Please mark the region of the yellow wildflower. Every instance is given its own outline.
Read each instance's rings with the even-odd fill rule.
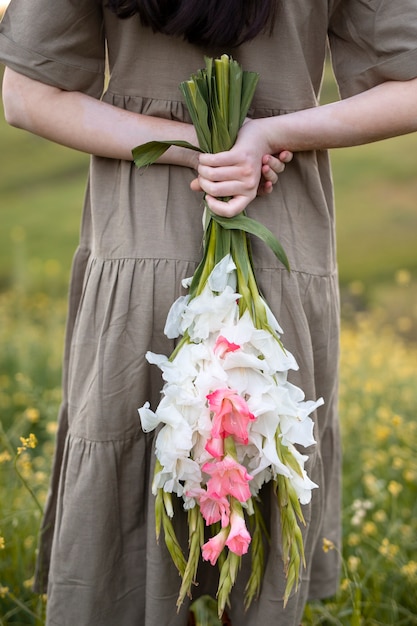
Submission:
[[[404,466],[404,461],[403,459],[399,457],[395,457],[392,462],[392,465],[394,469],[402,469]]]
[[[0,464],[5,463],[11,460],[13,458],[7,450],[4,450],[4,451],[0,453]]]
[[[56,434],[58,425],[56,421],[52,421],[47,423],[46,430],[49,435],[54,435]]]
[[[363,533],[365,536],[376,535],[378,530],[376,525],[373,521],[368,521],[364,523],[363,528]]]
[[[385,510],[381,509],[380,509],[376,511],[373,516],[375,521],[378,522],[382,523],[385,522],[387,518],[387,514]]]
[[[5,547],[5,541],[4,537],[0,536],[0,550],[4,549]]]
[[[29,437],[25,438],[26,437],[20,437],[20,442],[21,440],[22,446],[17,447],[17,454],[20,455],[23,451],[29,449],[27,448],[33,449],[36,447],[38,442],[36,436],[32,433],[30,433]]]
[[[0,598],[5,598],[9,592],[9,588],[0,584]]]
[[[400,426],[403,424],[403,420],[402,417],[397,414],[396,413],[393,417],[392,422],[394,426]]]
[[[34,581],[34,577],[31,577],[23,582],[23,584],[24,588],[29,589],[30,589],[33,587]]]
[[[359,535],[355,533],[351,533],[348,537],[348,545],[352,547],[359,545],[361,541]]]
[[[388,485],[388,490],[393,497],[397,497],[401,491],[402,491],[403,487],[401,484],[396,481],[392,480]]]
[[[403,475],[404,479],[408,482],[417,482],[417,472],[411,469],[406,469],[403,473]]]
[[[398,285],[405,286],[409,285],[411,281],[411,274],[409,270],[405,269],[398,269],[395,275],[395,280]]]
[[[417,562],[415,561],[409,561],[408,563],[402,566],[401,571],[406,577],[412,580],[417,579]]]
[[[323,540],[322,550],[326,553],[331,550],[335,549],[335,545],[334,542],[324,537]]]
[[[396,544],[391,544],[388,538],[384,538],[379,548],[379,553],[389,559],[393,559],[397,554],[399,552],[399,548]]]
[[[351,572],[355,572],[357,571],[360,564],[360,558],[352,555],[348,559],[348,567]]]
[[[25,416],[27,420],[31,423],[36,423],[39,421],[40,417],[40,410],[34,407],[28,407],[25,412]]]
[[[381,442],[386,441],[390,435],[391,433],[389,426],[378,424],[375,429],[375,435],[377,440]]]

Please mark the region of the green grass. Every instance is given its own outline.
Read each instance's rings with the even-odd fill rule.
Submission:
[[[87,156],[8,127],[2,119],[0,123],[0,142],[2,153],[2,161],[0,183],[1,213],[2,226],[0,232],[0,289],[13,285],[16,271],[20,272],[19,263],[29,263],[36,275],[36,267],[54,260],[55,265],[63,269],[61,288],[68,279],[68,270],[77,239],[88,164]]]
[[[337,208],[338,252],[341,282],[345,284],[358,278],[370,286],[376,282],[388,282],[393,279],[395,271],[400,268],[407,268],[415,274],[417,270],[416,237],[417,229],[417,171],[416,164],[417,144],[417,135],[411,135],[352,149],[332,151]]]

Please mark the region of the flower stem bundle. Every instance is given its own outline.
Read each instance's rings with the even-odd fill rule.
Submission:
[[[287,381],[288,370],[298,368],[296,361],[281,343],[281,328],[259,291],[252,262],[249,235],[259,236],[288,270],[289,264],[285,252],[270,231],[244,214],[225,219],[212,213],[206,205],[203,257],[193,276],[182,283],[190,290],[174,303],[167,318],[165,333],[169,338],[181,338],[170,357],[147,352],[146,359],[162,370],[164,382],[161,401],[155,412],[146,404],[139,409],[143,430],[150,431],[163,424],[156,438],[155,450],[157,459],[152,489],[156,497],[157,537],[162,525],[168,550],[182,578],[178,608],[196,581],[198,563],[201,557],[220,567],[217,601],[219,617],[226,607],[244,554],[251,552],[252,571],[246,586],[245,608],[260,594],[265,561],[264,546],[268,530],[257,502],[262,485],[271,482],[281,515],[282,545],[286,582],[284,605],[293,589],[298,587],[304,552],[300,524],[305,524],[301,505],[310,502],[312,489],[318,486],[307,477],[304,465],[308,457],[299,452],[295,445],[308,446],[314,444],[312,413],[323,401],[304,401],[304,392]],[[182,141],[149,143],[132,150],[138,168],[153,163],[171,144],[211,153],[231,149],[248,112],[258,79],[257,73],[243,71],[236,61],[224,55],[219,59],[206,59],[206,67],[179,85],[198,136],[199,148]],[[184,556],[174,532],[172,493],[181,498],[188,517],[189,538],[188,557]],[[211,537],[204,543],[204,526],[211,530]]]

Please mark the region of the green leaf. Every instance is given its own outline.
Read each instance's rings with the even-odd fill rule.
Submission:
[[[220,231],[219,236],[216,237],[216,245],[215,264],[219,263],[224,257],[230,254],[231,248],[231,235],[232,231],[223,229],[219,224],[215,224]]]
[[[196,626],[221,626],[222,622],[217,615],[217,603],[215,599],[207,595],[201,596],[190,605],[190,611],[194,616]]]
[[[236,61],[232,61],[230,65],[230,75],[229,79],[230,85],[229,104],[228,127],[230,138],[232,145],[235,143],[240,126],[242,89],[243,75],[242,68]]]
[[[171,141],[151,141],[136,147],[132,151],[133,158],[135,165],[139,168],[153,164],[172,146],[182,147],[196,151],[201,152],[201,149],[185,141],[177,140],[173,140]]]
[[[272,250],[280,262],[290,271],[289,261],[285,252],[282,246],[270,230],[260,223],[242,214],[236,216],[232,218],[223,217],[213,214],[212,218],[226,229],[238,230],[242,230],[259,238]]]
[[[228,125],[229,107],[229,103],[230,81],[229,83],[230,64],[229,57],[225,54],[218,59],[215,59],[214,63],[215,65],[215,73],[217,97],[220,115],[225,124]]]
[[[254,72],[243,71],[241,107],[239,128],[242,125],[246,117],[255,92],[256,87],[259,80],[259,75]]]
[[[234,260],[237,267],[238,272],[242,274],[243,285],[246,289],[247,287],[249,276],[248,257],[247,255],[246,234],[239,229],[232,229],[232,251]]]
[[[207,101],[205,95],[202,91],[206,90],[201,80],[194,76],[193,79],[180,83],[179,88],[182,93],[193,124],[195,128],[201,150],[205,152],[210,152],[211,144],[211,135],[208,120],[208,110]]]

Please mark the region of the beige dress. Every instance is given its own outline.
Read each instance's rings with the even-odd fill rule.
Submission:
[[[180,279],[191,275],[201,255],[201,198],[188,188],[195,173],[185,168],[157,165],[140,172],[129,162],[92,157],[84,210],[80,244],[74,259],[65,357],[63,396],[51,489],[45,514],[38,571],[39,584],[48,585],[48,626],[185,626],[188,606],[176,613],[179,578],[163,545],[154,541],[153,498],[149,488],[153,437],[142,433],[137,410],[147,399],[156,407],[162,382],[157,369],[144,360],[145,351],[169,353],[174,345],[162,333],[169,306],[180,295]],[[339,313],[332,188],[327,152],[297,153],[269,197],[256,199],[248,212],[276,232],[289,257],[293,272],[287,273],[262,242],[254,241],[254,258],[260,286],[284,329],[284,344],[295,355],[301,370],[291,378],[303,388],[308,399],[325,398],[325,404],[315,416],[318,445],[310,449],[309,474],[319,485],[304,513],[308,523],[304,533],[307,563],[299,592],[293,595],[284,611],[281,600],[284,588],[277,507],[269,502],[268,488],[263,490],[265,513],[272,537],[260,599],[244,614],[242,600],[249,564],[245,557],[229,610],[234,626],[299,625],[306,599],[332,595],[338,587],[337,551],[322,552],[323,536],[340,544],[340,456],[337,407],[337,384]],[[204,64],[203,54],[216,55],[227,50],[204,50],[142,28],[137,17],[120,21],[106,9],[106,0],[13,0],[0,28],[0,60],[21,73],[64,89],[81,91],[100,99],[103,92],[106,46],[111,77],[103,100],[132,111],[177,120],[189,120],[177,85]],[[417,74],[417,14],[415,0],[281,0],[273,36],[264,35],[232,52],[245,69],[258,71],[261,77],[251,116],[279,115],[317,105],[328,36],[342,96],[351,95],[387,79],[408,79]],[[210,565],[201,567],[194,596],[215,591],[216,578]],[[184,517],[178,511],[176,523],[184,529]]]

